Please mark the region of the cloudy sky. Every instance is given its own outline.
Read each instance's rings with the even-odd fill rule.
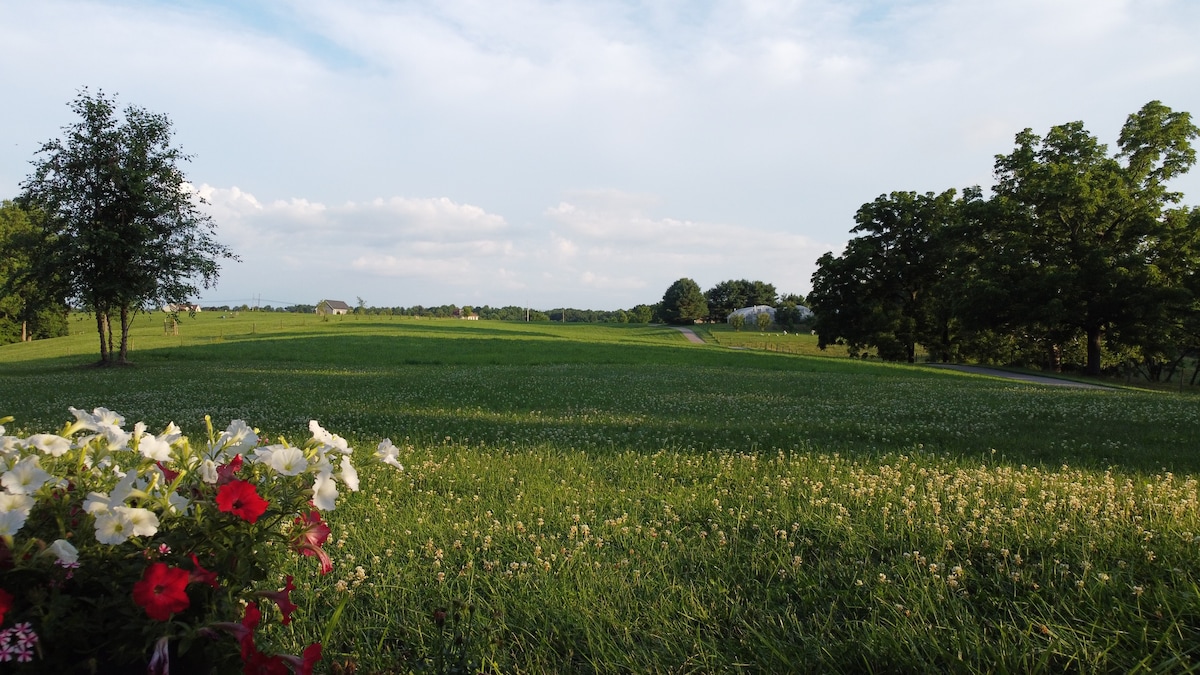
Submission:
[[[215,304],[293,304],[331,298],[374,305],[455,304],[614,309],[658,301],[673,280],[690,276],[705,289],[724,279],[761,279],[786,292],[808,293],[817,256],[842,249],[858,206],[892,190],[936,191],[990,183],[994,155],[1010,152],[1016,132],[1078,120],[1112,147],[1124,118],[1152,99],[1200,115],[1200,2],[1191,0],[331,0],[0,0],[0,199],[16,196],[38,146],[73,121],[67,104],[83,86],[171,117],[179,146],[194,157],[184,170],[210,206],[220,240],[241,255],[202,300]],[[1200,168],[1175,186],[1200,205]]]

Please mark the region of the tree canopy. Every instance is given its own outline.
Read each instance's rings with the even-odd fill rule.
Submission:
[[[126,363],[128,327],[133,314],[144,307],[185,301],[200,290],[198,284],[211,288],[219,274],[218,260],[235,257],[215,240],[213,220],[198,209],[202,201],[187,182],[179,166],[190,158],[172,144],[172,126],[168,117],[131,105],[119,113],[114,99],[99,91],[95,95],[84,89],[70,105],[79,119],[63,128],[62,138],[44,142],[33,161],[34,171],[22,184],[21,203],[37,210],[47,247],[37,262],[45,279],[52,272],[61,278],[67,298],[96,313],[102,363]],[[121,323],[121,347],[114,358],[110,314],[118,313]]]
[[[55,337],[67,334],[66,318],[67,308],[60,293],[61,287],[55,277],[40,279],[36,276],[36,262],[46,246],[41,229],[36,224],[36,216],[12,201],[2,201],[0,205],[0,344],[36,338]]]
[[[774,285],[760,281],[752,281],[741,279],[720,282],[704,293],[709,312],[709,320],[715,322],[725,322],[733,311],[746,307],[760,305],[775,306],[778,300],[778,295]]]
[[[662,301],[660,310],[663,320],[672,324],[690,324],[703,319],[708,315],[708,308],[706,300],[697,283],[689,278],[681,278],[672,284],[665,293]]]
[[[1093,375],[1101,372],[1105,350],[1153,360],[1189,341],[1186,317],[1196,312],[1197,212],[1177,206],[1183,196],[1166,188],[1167,181],[1185,172],[1196,161],[1191,142],[1199,134],[1189,115],[1153,101],[1127,118],[1115,156],[1077,121],[1054,127],[1041,137],[1028,128],[1016,135],[1013,152],[995,157],[996,184],[989,200],[975,187],[956,200],[953,190],[940,194],[896,193],[883,196],[859,209],[852,239],[841,257],[828,253],[819,260],[810,297],[821,345],[842,341],[856,351],[873,346],[884,359],[914,361],[916,344],[924,345],[933,357],[966,356],[986,360],[1021,361],[1022,354],[1041,353],[1046,366],[1058,369],[1068,351]]]

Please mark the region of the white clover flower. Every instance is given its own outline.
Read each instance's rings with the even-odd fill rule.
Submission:
[[[144,508],[118,506],[111,509],[130,524],[133,536],[152,536],[158,531],[159,520],[153,512]]]
[[[34,448],[44,453],[55,457],[59,457],[68,452],[71,447],[71,440],[52,434],[36,434],[26,439],[26,446]]]
[[[390,439],[386,438],[379,444],[374,456],[377,460],[403,471],[404,467],[397,459],[399,450],[393,444]]]
[[[316,508],[323,511],[333,511],[335,508],[336,499],[338,495],[336,484],[331,475],[327,473],[322,473],[317,475],[313,487],[313,503]]]
[[[133,533],[133,524],[123,515],[114,509],[110,509],[97,516],[95,522],[95,536],[99,543],[110,545],[117,545],[126,541]]]
[[[57,539],[51,545],[47,547],[47,551],[54,555],[59,562],[65,564],[73,564],[78,562],[78,551],[72,544],[63,539]]]
[[[308,467],[308,463],[303,453],[299,448],[283,446],[271,446],[265,460],[268,465],[281,475],[292,476],[298,475],[306,471]]]
[[[12,494],[26,494],[34,492],[52,478],[51,474],[40,468],[39,456],[33,455],[25,458],[20,461],[0,477],[0,484]]]

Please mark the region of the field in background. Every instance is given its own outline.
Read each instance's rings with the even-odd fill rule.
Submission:
[[[364,488],[331,514],[335,573],[317,579],[310,560],[281,562],[280,574],[297,574],[309,623],[279,637],[303,645],[339,617],[325,652],[337,661],[355,660],[363,672],[409,669],[425,660],[489,660],[515,672],[640,672],[1009,670],[1016,671],[1191,669],[1200,647],[1200,515],[1195,474],[1200,467],[1200,409],[1194,396],[1139,392],[1062,390],[955,373],[724,346],[732,331],[715,344],[691,345],[671,327],[535,324],[245,313],[182,318],[179,335],[164,334],[162,314],[137,318],[131,368],[89,369],[96,352],[93,324],[80,320],[69,338],[0,347],[0,414],[17,416],[9,431],[48,431],[70,418],[66,408],[105,406],[157,429],[172,420],[197,437],[208,413],[218,425],[243,418],[269,435],[301,439],[311,418],[358,447]],[[403,448],[401,476],[367,468],[370,451],[385,436]],[[436,609],[450,610],[444,625],[430,619]]]

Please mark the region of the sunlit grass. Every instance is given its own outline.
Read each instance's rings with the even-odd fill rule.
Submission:
[[[331,662],[355,661],[361,672],[404,672],[454,650],[452,629],[472,632],[468,660],[514,672],[674,672],[1187,671],[1200,650],[1200,510],[1196,504],[1200,413],[1194,397],[1143,392],[1065,390],[917,368],[689,343],[673,328],[344,318],[323,322],[312,316],[185,319],[179,336],[163,335],[161,319],[140,318],[130,368],[90,369],[96,339],[86,331],[66,339],[0,347],[0,413],[18,417],[9,429],[43,430],[63,423],[67,407],[105,406],[157,428],[173,420],[195,435],[206,413],[220,422],[244,418],[270,435],[301,436],[312,418],[359,447],[364,491],[348,496],[330,517],[335,573],[317,580],[310,560],[286,556],[279,572],[306,580],[297,596],[311,622],[299,622],[280,636],[306,645],[339,616],[325,650]],[[403,475],[372,471],[365,458],[383,436],[402,448]],[[431,617],[441,607],[451,616],[441,630]],[[456,602],[474,609],[454,622]]]

